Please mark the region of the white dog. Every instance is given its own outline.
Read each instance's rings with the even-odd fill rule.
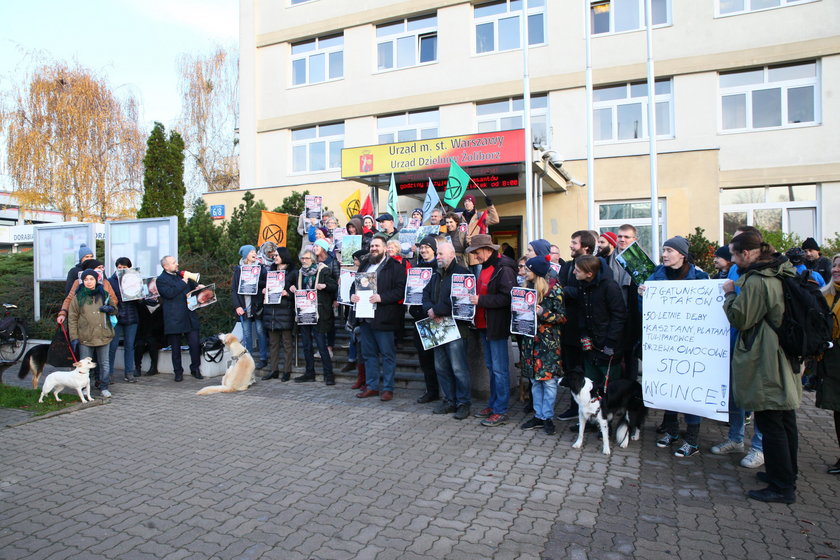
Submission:
[[[73,364],[75,369],[71,371],[56,371],[51,373],[46,377],[38,403],[43,402],[43,397],[52,391],[56,400],[60,402],[59,392],[66,388],[72,388],[76,390],[80,398],[81,402],[92,402],[90,391],[90,381],[89,372],[98,365],[92,361],[92,358],[88,357]],[[87,397],[86,401],[83,389]]]
[[[206,387],[198,391],[196,395],[204,395],[216,393],[225,393],[243,391],[256,382],[255,375],[255,364],[252,357],[236,337],[232,334],[223,334],[218,336],[231,353],[231,362],[223,378],[222,385]]]

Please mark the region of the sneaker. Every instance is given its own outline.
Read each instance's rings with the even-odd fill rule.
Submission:
[[[458,405],[453,417],[458,420],[462,420],[468,417],[470,413],[470,405],[466,404]]]
[[[692,445],[686,442],[685,441],[681,447],[678,450],[674,452],[674,456],[684,458],[690,457],[700,453],[698,445]]]
[[[793,491],[783,493],[772,489],[771,486],[760,490],[752,490],[747,493],[748,497],[752,499],[764,502],[791,504],[795,503],[795,496]]]
[[[580,416],[577,410],[570,407],[562,413],[556,416],[556,420],[565,421],[576,419]]]
[[[670,447],[672,443],[673,443],[679,440],[679,436],[674,436],[666,432],[665,432],[661,438],[656,441],[656,447],[663,448]]]
[[[485,408],[474,414],[475,419],[476,418],[486,418],[490,417],[493,413],[492,408],[487,407],[489,408]]]
[[[735,442],[731,440],[727,439],[727,440],[710,448],[711,454],[722,455],[739,452],[743,452],[744,446],[743,442]]]
[[[657,434],[665,434],[667,430],[663,424],[660,424],[655,430]]]
[[[838,461],[827,469],[827,474],[831,474],[835,475],[840,474],[840,459],[838,459]]]
[[[492,414],[480,422],[481,426],[492,427],[499,426],[507,423],[507,416],[503,414]]]
[[[540,419],[536,417],[534,417],[528,421],[524,423],[520,426],[522,430],[527,430],[543,428],[544,424],[545,424],[544,420]]]
[[[553,421],[550,419],[546,419],[543,426],[543,431],[546,435],[551,436],[555,434],[555,427]]]
[[[752,414],[748,414],[746,415],[745,416],[744,425],[747,426],[751,424],[752,422]]]
[[[112,395],[110,391],[106,389],[105,389],[101,391],[101,396],[105,398],[109,398],[113,396]]]
[[[443,400],[432,410],[433,414],[448,414],[456,412],[456,408],[450,401]]]
[[[763,451],[761,451],[751,448],[745,457],[741,460],[740,465],[746,468],[757,468],[763,466],[765,461]]]

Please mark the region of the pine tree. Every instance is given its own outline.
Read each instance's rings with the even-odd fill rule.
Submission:
[[[263,200],[255,201],[254,194],[249,191],[243,194],[243,202],[233,210],[231,217],[227,224],[224,244],[226,245],[227,252],[235,255],[242,245],[256,245],[258,240],[261,211],[267,209]]]
[[[184,181],[184,141],[178,132],[171,131],[167,139],[164,126],[156,121],[154,127],[147,141],[147,151],[143,161],[144,165],[144,193],[140,210],[137,214],[137,218],[162,217],[174,215],[178,217],[179,231],[183,231],[185,222],[184,213],[184,199],[186,192]]]
[[[187,221],[179,236],[181,251],[205,254],[215,256],[222,256],[217,254],[224,228],[215,224],[203,199],[199,198],[194,203],[191,217]]]
[[[302,240],[297,231],[297,221],[305,206],[305,196],[311,193],[307,189],[301,193],[294,191],[287,197],[283,200],[282,204],[272,211],[276,212],[288,214],[289,218],[287,233],[287,247],[294,258],[299,251],[302,245]]]

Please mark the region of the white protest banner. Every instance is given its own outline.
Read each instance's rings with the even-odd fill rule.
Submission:
[[[536,335],[537,325],[536,315],[537,293],[535,289],[515,287],[511,289],[511,324],[510,329],[512,334],[517,334],[527,336],[532,338]]]
[[[645,404],[649,407],[692,414],[722,421],[728,420],[730,353],[730,326],[723,310],[724,295],[721,287],[724,280],[648,281],[643,296],[643,388]]]
[[[285,271],[282,270],[267,271],[264,304],[280,304],[282,297],[282,293],[285,287]]]
[[[318,321],[317,294],[317,290],[311,289],[298,289],[295,293],[296,319],[299,325],[316,325]]]
[[[470,296],[476,295],[476,287],[475,276],[471,274],[453,274],[451,282],[451,295],[452,315],[455,319],[462,320],[472,321],[475,314],[475,310],[476,306],[470,302]]]
[[[407,271],[407,277],[404,298],[404,304],[408,306],[415,305],[422,305],[422,295],[423,291],[430,280],[433,272],[431,268],[412,268]]]
[[[356,271],[345,269],[341,269],[339,283],[339,289],[338,300],[339,304],[352,306],[353,304],[350,299],[351,297],[351,289],[353,285]]]

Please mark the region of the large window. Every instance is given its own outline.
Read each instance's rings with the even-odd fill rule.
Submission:
[[[521,48],[521,18],[524,0],[501,0],[487,3],[479,4],[474,7],[475,39],[475,50],[477,54]],[[545,0],[527,0],[527,32],[529,45],[537,45],[545,43]]]
[[[437,61],[437,19],[435,15],[407,19],[377,26],[376,30],[377,42],[377,70],[384,70],[414,66],[425,63]]]
[[[718,15],[730,15],[788,6],[798,4],[809,3],[817,0],[717,0]]]
[[[721,129],[725,131],[737,131],[796,126],[814,124],[818,121],[818,75],[819,71],[817,62],[780,65],[720,74],[721,112]]]
[[[379,117],[377,118],[378,140],[379,144],[384,144],[436,138],[438,134],[439,124],[439,110],[434,110],[403,113]]]
[[[292,64],[292,85],[300,85],[311,84],[343,78],[343,34],[337,34],[291,44]]]
[[[624,224],[633,225],[637,230],[637,242],[649,255],[653,255],[652,244],[652,231],[651,204],[649,200],[623,201],[607,202],[598,204],[598,211],[599,215],[598,228],[599,232],[611,231],[617,233],[620,226]],[[665,234],[667,230],[665,220],[665,199],[660,199],[658,204],[659,214],[659,240],[660,246],[666,239]],[[658,255],[659,247],[656,252]]]
[[[293,164],[292,171],[298,173],[313,172],[340,169],[341,165],[341,152],[344,142],[344,123],[334,123],[292,130],[292,156]]]
[[[791,185],[722,189],[720,193],[721,219],[721,227],[724,240],[728,241],[740,225],[751,225],[772,231],[781,231],[785,233],[795,233],[802,238],[817,237],[817,185]]]
[[[523,128],[524,108],[524,102],[522,97],[481,103],[476,103],[477,131],[480,133]],[[547,125],[548,121],[547,99],[546,95],[531,96],[531,121],[533,143],[549,142]]]
[[[617,33],[642,29],[645,27],[645,0],[592,0],[591,5],[591,16],[592,34],[598,34]],[[652,24],[656,26],[670,24],[671,11],[670,0],[652,0]]]
[[[593,93],[594,140],[601,142],[612,142],[645,139],[649,137],[647,117],[648,97],[647,81],[595,88]],[[672,80],[656,80],[654,96],[657,139],[674,137],[673,124],[673,107]]]

